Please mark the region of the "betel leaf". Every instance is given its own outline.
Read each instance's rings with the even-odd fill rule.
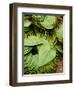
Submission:
[[[24,27],[29,27],[31,25],[31,21],[27,20],[24,20]]]
[[[58,41],[62,43],[63,41],[63,23],[59,24],[59,25],[55,30],[56,35],[58,39]]]
[[[53,60],[56,56],[56,49],[55,48],[51,48],[53,47],[47,42],[49,41],[44,40],[44,44],[40,46],[38,46],[39,53],[39,57],[38,64],[37,62],[38,67],[42,66],[48,63]]]
[[[53,29],[54,28],[56,23],[57,23],[57,17],[55,16],[47,16],[45,17],[43,22],[40,22],[41,26],[42,26],[46,29]]]
[[[41,45],[42,43],[42,41],[39,37],[35,36],[29,36],[28,38],[24,38],[24,46],[30,46]]]

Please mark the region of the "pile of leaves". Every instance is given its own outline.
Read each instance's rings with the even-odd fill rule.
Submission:
[[[63,17],[61,16],[44,15],[43,15],[25,15],[24,18],[24,74],[32,74],[47,73],[56,73],[57,71],[58,66],[58,62],[63,58]]]

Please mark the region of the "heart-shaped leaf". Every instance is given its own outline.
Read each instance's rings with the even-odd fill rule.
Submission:
[[[55,48],[51,48],[53,47],[48,43],[49,42],[45,40],[43,45],[39,46],[38,45],[39,55],[39,59],[37,64],[39,67],[44,65],[51,61],[55,58],[56,54],[56,49]]]
[[[42,41],[43,41],[43,45],[40,46],[37,46],[38,49],[38,54],[32,55],[31,53],[27,56],[27,62],[30,68],[31,67],[31,68],[34,67],[34,68],[38,68],[48,63],[51,61],[56,57],[56,49],[54,47],[52,48],[52,46],[48,42],[48,41],[43,39]],[[31,57],[29,58],[29,57]],[[30,56],[29,56],[30,55]],[[34,66],[35,66],[35,67]]]

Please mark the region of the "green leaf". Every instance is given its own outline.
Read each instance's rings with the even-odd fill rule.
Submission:
[[[30,67],[30,64],[32,60],[32,53],[30,53],[24,56],[24,67]]]
[[[43,22],[40,22],[41,25],[46,29],[53,29],[54,28],[56,23],[57,23],[57,17],[55,16],[46,16]]]
[[[64,56],[62,55],[63,53],[63,46],[62,48],[63,44],[63,19],[59,21],[59,19],[57,19],[57,16],[45,15],[29,15],[24,16],[24,74],[32,74],[47,73],[56,73],[57,67],[57,60],[58,62],[57,56],[58,58]]]
[[[45,17],[44,15],[32,15],[32,17],[33,21],[38,22],[43,21]]]
[[[34,69],[32,68],[37,69],[38,68],[37,64],[38,60],[39,59],[38,54],[32,55],[32,53],[29,54],[25,56],[26,58],[25,62],[27,67],[31,69]]]
[[[24,55],[28,54],[32,49],[32,47],[24,47]]]
[[[30,16],[26,15],[24,16],[24,20],[29,20]]]
[[[43,45],[37,47],[40,49],[38,49],[39,51],[39,59],[37,64],[39,67],[44,65],[48,63],[53,60],[56,56],[56,49],[55,48],[51,48],[53,47],[48,43],[49,42],[45,40]]]
[[[56,45],[57,50],[61,53],[63,54],[63,49],[61,45]]]
[[[53,60],[56,56],[56,50],[53,46],[53,49],[50,43],[49,45],[49,42],[43,38],[42,39],[43,44],[41,46],[37,46],[38,52],[39,53],[34,55],[31,53],[30,52],[27,56],[26,54],[27,59],[26,57],[27,65],[27,67],[30,67],[32,69],[33,68],[37,69],[42,66],[48,63]]]
[[[53,35],[51,35],[47,38],[50,45],[51,44],[53,46],[57,43],[56,36],[54,32]]]
[[[31,21],[27,20],[24,20],[24,27],[29,27],[31,25]]]
[[[33,30],[29,27],[24,27],[24,32],[29,32]]]
[[[59,42],[63,42],[63,23],[58,25],[60,26],[56,28],[55,31],[57,37]]]
[[[42,41],[39,37],[35,36],[29,36],[28,38],[24,38],[24,46],[30,46],[41,45],[42,43]]]

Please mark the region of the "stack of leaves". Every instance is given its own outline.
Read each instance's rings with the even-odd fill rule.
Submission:
[[[57,64],[61,57],[62,59],[63,55],[63,21],[61,16],[57,16],[45,15],[25,15],[24,18],[24,74],[32,74],[47,73],[56,73],[57,68]]]

